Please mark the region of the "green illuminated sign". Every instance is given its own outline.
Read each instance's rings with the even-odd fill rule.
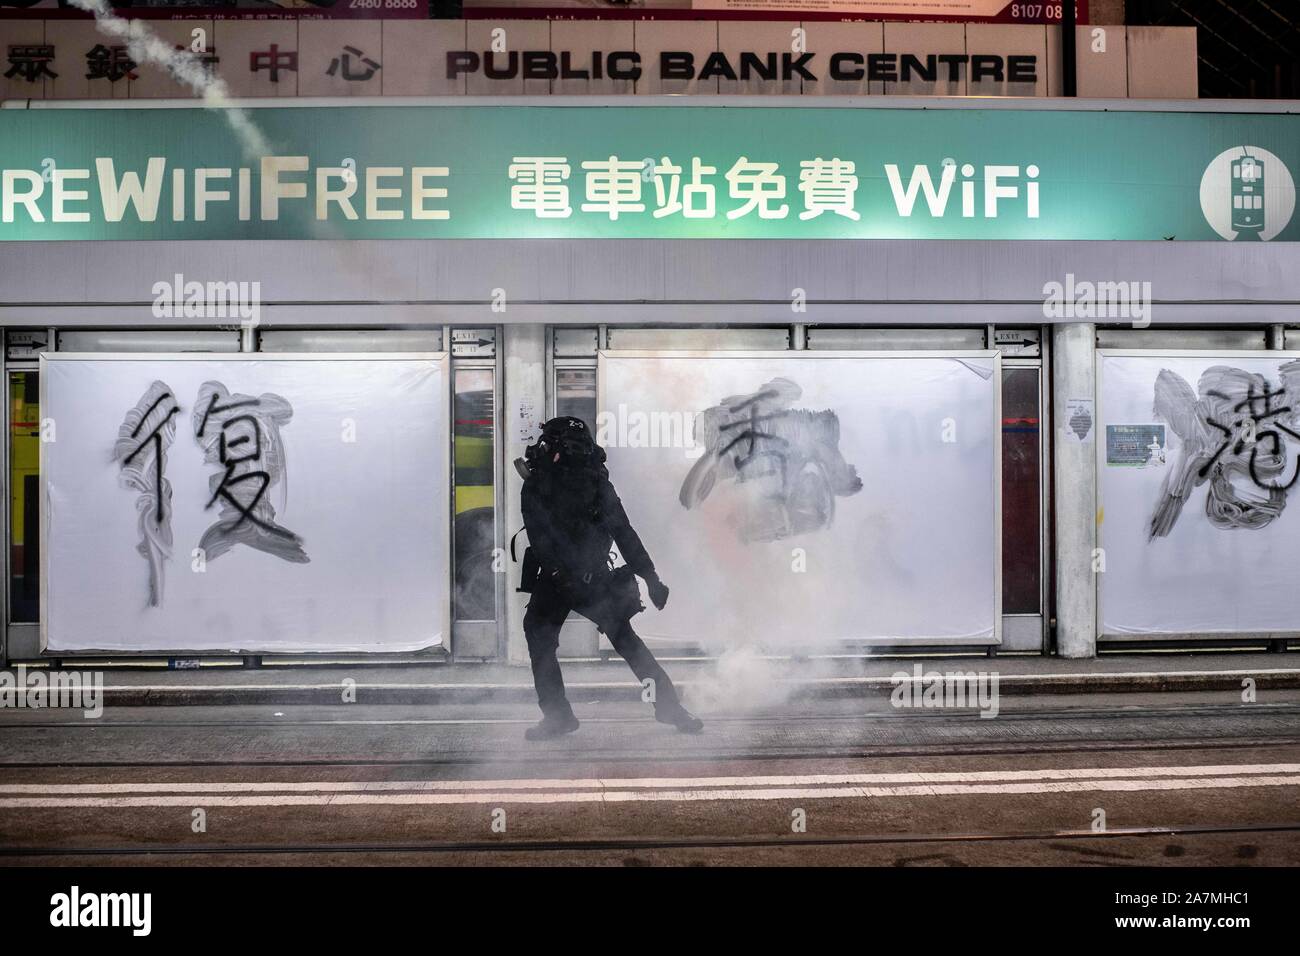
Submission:
[[[702,106],[502,106],[379,106],[375,107],[0,111],[0,240],[516,238],[1288,240],[1299,240],[1293,171],[1300,171],[1300,115],[1246,113]]]

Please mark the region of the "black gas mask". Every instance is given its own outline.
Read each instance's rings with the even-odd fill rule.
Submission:
[[[515,460],[515,466],[522,476],[526,478],[539,472],[556,469],[573,470],[597,467],[603,463],[604,453],[596,444],[586,424],[580,419],[568,416],[562,416],[547,421],[542,427],[538,441],[526,449],[524,457]]]

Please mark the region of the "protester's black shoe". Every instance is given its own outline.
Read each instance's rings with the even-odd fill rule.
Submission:
[[[656,708],[655,719],[660,722],[674,725],[678,731],[685,733],[697,733],[703,730],[703,721],[693,715],[682,706],[678,705]]]
[[[527,729],[525,733],[525,738],[530,741],[536,741],[552,739],[577,730],[580,724],[575,715],[571,712],[564,716],[547,715],[536,725]]]

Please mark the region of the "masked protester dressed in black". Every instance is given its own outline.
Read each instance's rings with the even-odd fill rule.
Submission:
[[[526,732],[529,740],[545,739],[576,730],[579,724],[566,697],[562,674],[556,655],[560,629],[572,609],[596,623],[643,684],[653,689],[656,719],[686,732],[698,732],[704,725],[681,705],[671,680],[631,626],[630,618],[643,609],[633,573],[644,579],[652,603],[662,610],[669,594],[625,512],[607,473],[604,454],[581,419],[561,416],[544,424],[540,439],[517,465],[526,475],[521,496],[521,509],[529,544],[520,590],[532,593],[523,622],[543,721]],[[610,568],[611,543],[616,543],[626,565]]]

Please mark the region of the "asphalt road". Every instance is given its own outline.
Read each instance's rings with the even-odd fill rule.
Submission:
[[[976,711],[893,710],[886,699],[786,702],[755,713],[712,713],[704,734],[687,737],[654,722],[636,705],[574,701],[584,726],[573,736],[541,744],[525,743],[522,731],[537,718],[529,706],[111,707],[96,721],[65,711],[0,710],[0,862],[12,864],[180,863],[659,864],[975,865],[980,864],[1299,864],[1300,860],[1300,691],[1273,691],[1246,705],[1229,693],[1003,698],[997,718],[981,718]]]

